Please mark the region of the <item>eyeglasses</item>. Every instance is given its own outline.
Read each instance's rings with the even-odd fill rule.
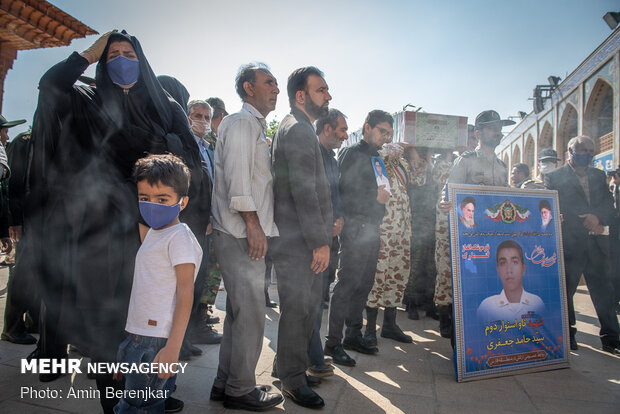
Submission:
[[[377,126],[378,127],[376,127],[384,138],[389,138],[393,137],[393,132],[392,132],[388,130]]]

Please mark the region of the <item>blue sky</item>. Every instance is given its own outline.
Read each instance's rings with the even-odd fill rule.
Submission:
[[[100,1],[50,0],[54,5],[101,33],[115,28],[124,29],[138,38],[155,73],[176,76],[188,89],[193,100],[216,96],[224,100],[229,112],[236,112],[242,105],[234,90],[234,77],[240,64],[256,60],[267,63],[278,80],[281,90],[276,110],[268,117],[281,119],[289,111],[285,81],[293,69],[312,64],[323,70],[333,98],[331,105],[348,115],[350,131],[359,128],[368,111],[379,108],[393,113],[408,103],[423,107],[423,111],[469,117],[470,124],[481,110],[496,109],[503,117],[516,116],[518,111],[530,112],[533,106],[529,98],[535,85],[545,83],[549,74],[565,78],[612,32],[601,17],[607,12],[620,10],[617,0],[508,1],[496,0],[444,1],[397,0],[367,1],[312,0],[211,1],[113,0]],[[85,50],[98,36],[76,40],[68,47],[20,51],[5,81],[3,115],[9,120],[25,118],[29,123],[10,129],[11,138],[31,123],[36,106],[38,81],[46,70],[72,52]],[[94,76],[94,64],[84,74]]]

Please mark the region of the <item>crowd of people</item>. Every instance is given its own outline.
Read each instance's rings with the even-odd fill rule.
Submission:
[[[409,319],[435,318],[442,337],[453,338],[452,277],[448,223],[451,204],[444,196],[446,182],[508,187],[509,169],[494,153],[507,122],[494,110],[482,111],[468,129],[467,147],[439,151],[394,141],[393,115],[377,108],[366,115],[360,141],[341,148],[348,137],[347,116],[329,105],[332,98],[323,72],[312,66],[297,69],[288,77],[286,89],[290,112],[281,122],[272,140],[268,137],[266,118],[275,108],[281,90],[269,67],[259,62],[242,65],[233,82],[243,105],[240,111],[229,115],[222,99],[190,100],[187,88],[172,76],[155,76],[136,37],[115,30],[100,37],[91,47],[51,67],[41,79],[39,101],[31,133],[16,137],[5,151],[7,129],[23,121],[9,122],[0,117],[3,139],[0,154],[3,181],[2,242],[7,249],[11,239],[17,242],[16,264],[10,270],[3,340],[38,346],[29,358],[67,359],[67,344],[94,361],[154,362],[168,364],[203,353],[196,344],[220,344],[218,367],[209,398],[234,409],[265,410],[280,404],[284,397],[306,408],[321,408],[325,402],[312,387],[335,372],[332,364],[354,366],[356,362],[347,351],[378,354],[377,321],[380,307],[384,309],[379,337],[405,343],[414,341],[397,325],[398,307],[403,306]],[[591,167],[594,141],[582,135],[568,142],[569,160],[562,167],[554,149],[539,150],[539,177],[531,179],[528,165],[516,163],[509,177],[516,188],[550,188],[558,191],[563,231],[571,349],[577,348],[573,298],[580,276],[584,274],[601,326],[602,349],[620,354],[619,328],[615,311],[620,293],[617,257],[610,261],[609,249],[618,252],[619,176],[612,174],[612,193],[602,172]],[[176,375],[163,373],[148,375],[95,375],[98,388],[162,390],[164,397],[111,399],[101,392],[101,404],[105,413],[180,411],[184,403],[172,397]],[[272,375],[280,380],[282,394],[256,382],[255,370],[262,349],[266,306],[275,306],[267,292],[272,265],[276,273],[280,312],[276,352]],[[222,280],[226,291],[226,311],[222,335],[214,330],[213,306]],[[466,224],[473,226],[474,199],[460,204]],[[96,78],[85,86],[77,83],[88,66],[96,63]],[[323,342],[320,331],[324,308],[329,310],[327,336]],[[61,374],[40,374],[40,381],[52,381]],[[29,332],[40,333],[38,342]]]

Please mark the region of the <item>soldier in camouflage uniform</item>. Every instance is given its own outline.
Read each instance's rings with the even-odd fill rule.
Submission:
[[[364,339],[370,346],[376,346],[376,322],[379,307],[385,307],[381,336],[405,343],[412,343],[412,337],[404,333],[396,323],[396,306],[402,302],[404,292],[410,273],[411,214],[410,205],[407,189],[410,184],[422,185],[426,179],[423,170],[411,168],[410,155],[403,156],[403,144],[387,144],[379,151],[379,155],[384,159],[386,174],[390,183],[391,195],[385,206],[385,214],[380,226],[380,248],[376,267],[375,280],[366,303],[367,322]],[[410,154],[416,150],[409,146],[406,151]]]
[[[482,111],[476,118],[475,127],[475,134],[478,139],[478,145],[474,150],[466,151],[456,159],[448,177],[447,183],[499,186],[508,186],[508,168],[494,153],[495,148],[500,142],[503,136],[501,131],[503,126],[515,124],[512,120],[502,120],[497,112],[492,110]],[[436,256],[437,276],[434,301],[437,307],[440,319],[440,332],[443,337],[452,338],[452,285],[450,251],[450,244],[448,228],[448,213],[452,204],[445,201],[445,188],[444,193],[438,205],[438,210],[436,230]]]

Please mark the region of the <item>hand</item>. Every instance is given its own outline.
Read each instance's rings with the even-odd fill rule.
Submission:
[[[579,217],[584,219],[583,224],[583,226],[587,228],[590,231],[595,232],[595,231],[600,224],[598,217],[592,214],[587,213],[589,214],[585,214],[579,215]]]
[[[115,29],[108,32],[99,37],[92,45],[81,53],[82,56],[88,60],[90,64],[97,62],[100,59],[107,44],[109,36],[113,33],[119,32]]]
[[[210,235],[211,234],[213,230],[212,225],[212,223],[210,222],[207,227],[206,231],[206,235]]]
[[[333,229],[333,237],[335,237],[339,235],[342,231],[344,224],[344,219],[341,217],[340,217],[334,222]]]
[[[3,253],[9,254],[12,250],[13,245],[11,239],[9,238],[2,238],[0,241],[2,246],[1,249]]]
[[[596,228],[592,231],[594,235],[602,235],[604,233],[605,229],[605,227],[599,224]]]
[[[378,187],[378,191],[377,200],[380,204],[386,204],[388,201],[390,197],[390,193],[385,189],[385,185],[382,185]]]
[[[264,259],[268,249],[267,239],[260,225],[258,222],[254,223],[250,224],[246,223],[246,229],[247,237],[249,245],[249,250],[248,254],[252,259],[257,260]]]
[[[451,209],[452,209],[452,202],[450,201],[446,201],[444,197],[441,198],[443,199],[439,202],[438,206],[441,212],[448,214]]]
[[[10,226],[9,229],[9,237],[16,242],[19,242],[21,238],[22,232],[22,226],[20,225],[18,226]]]
[[[315,274],[319,274],[326,270],[329,264],[330,253],[330,249],[329,245],[325,245],[320,247],[313,250],[313,260],[311,266],[311,270],[315,272]]]
[[[167,364],[177,363],[180,350],[176,350],[170,349],[167,345],[158,352],[153,361],[154,365],[158,363],[165,364],[168,368],[168,372],[158,372],[158,378],[163,379],[167,379],[175,375],[170,369],[170,366]]]

